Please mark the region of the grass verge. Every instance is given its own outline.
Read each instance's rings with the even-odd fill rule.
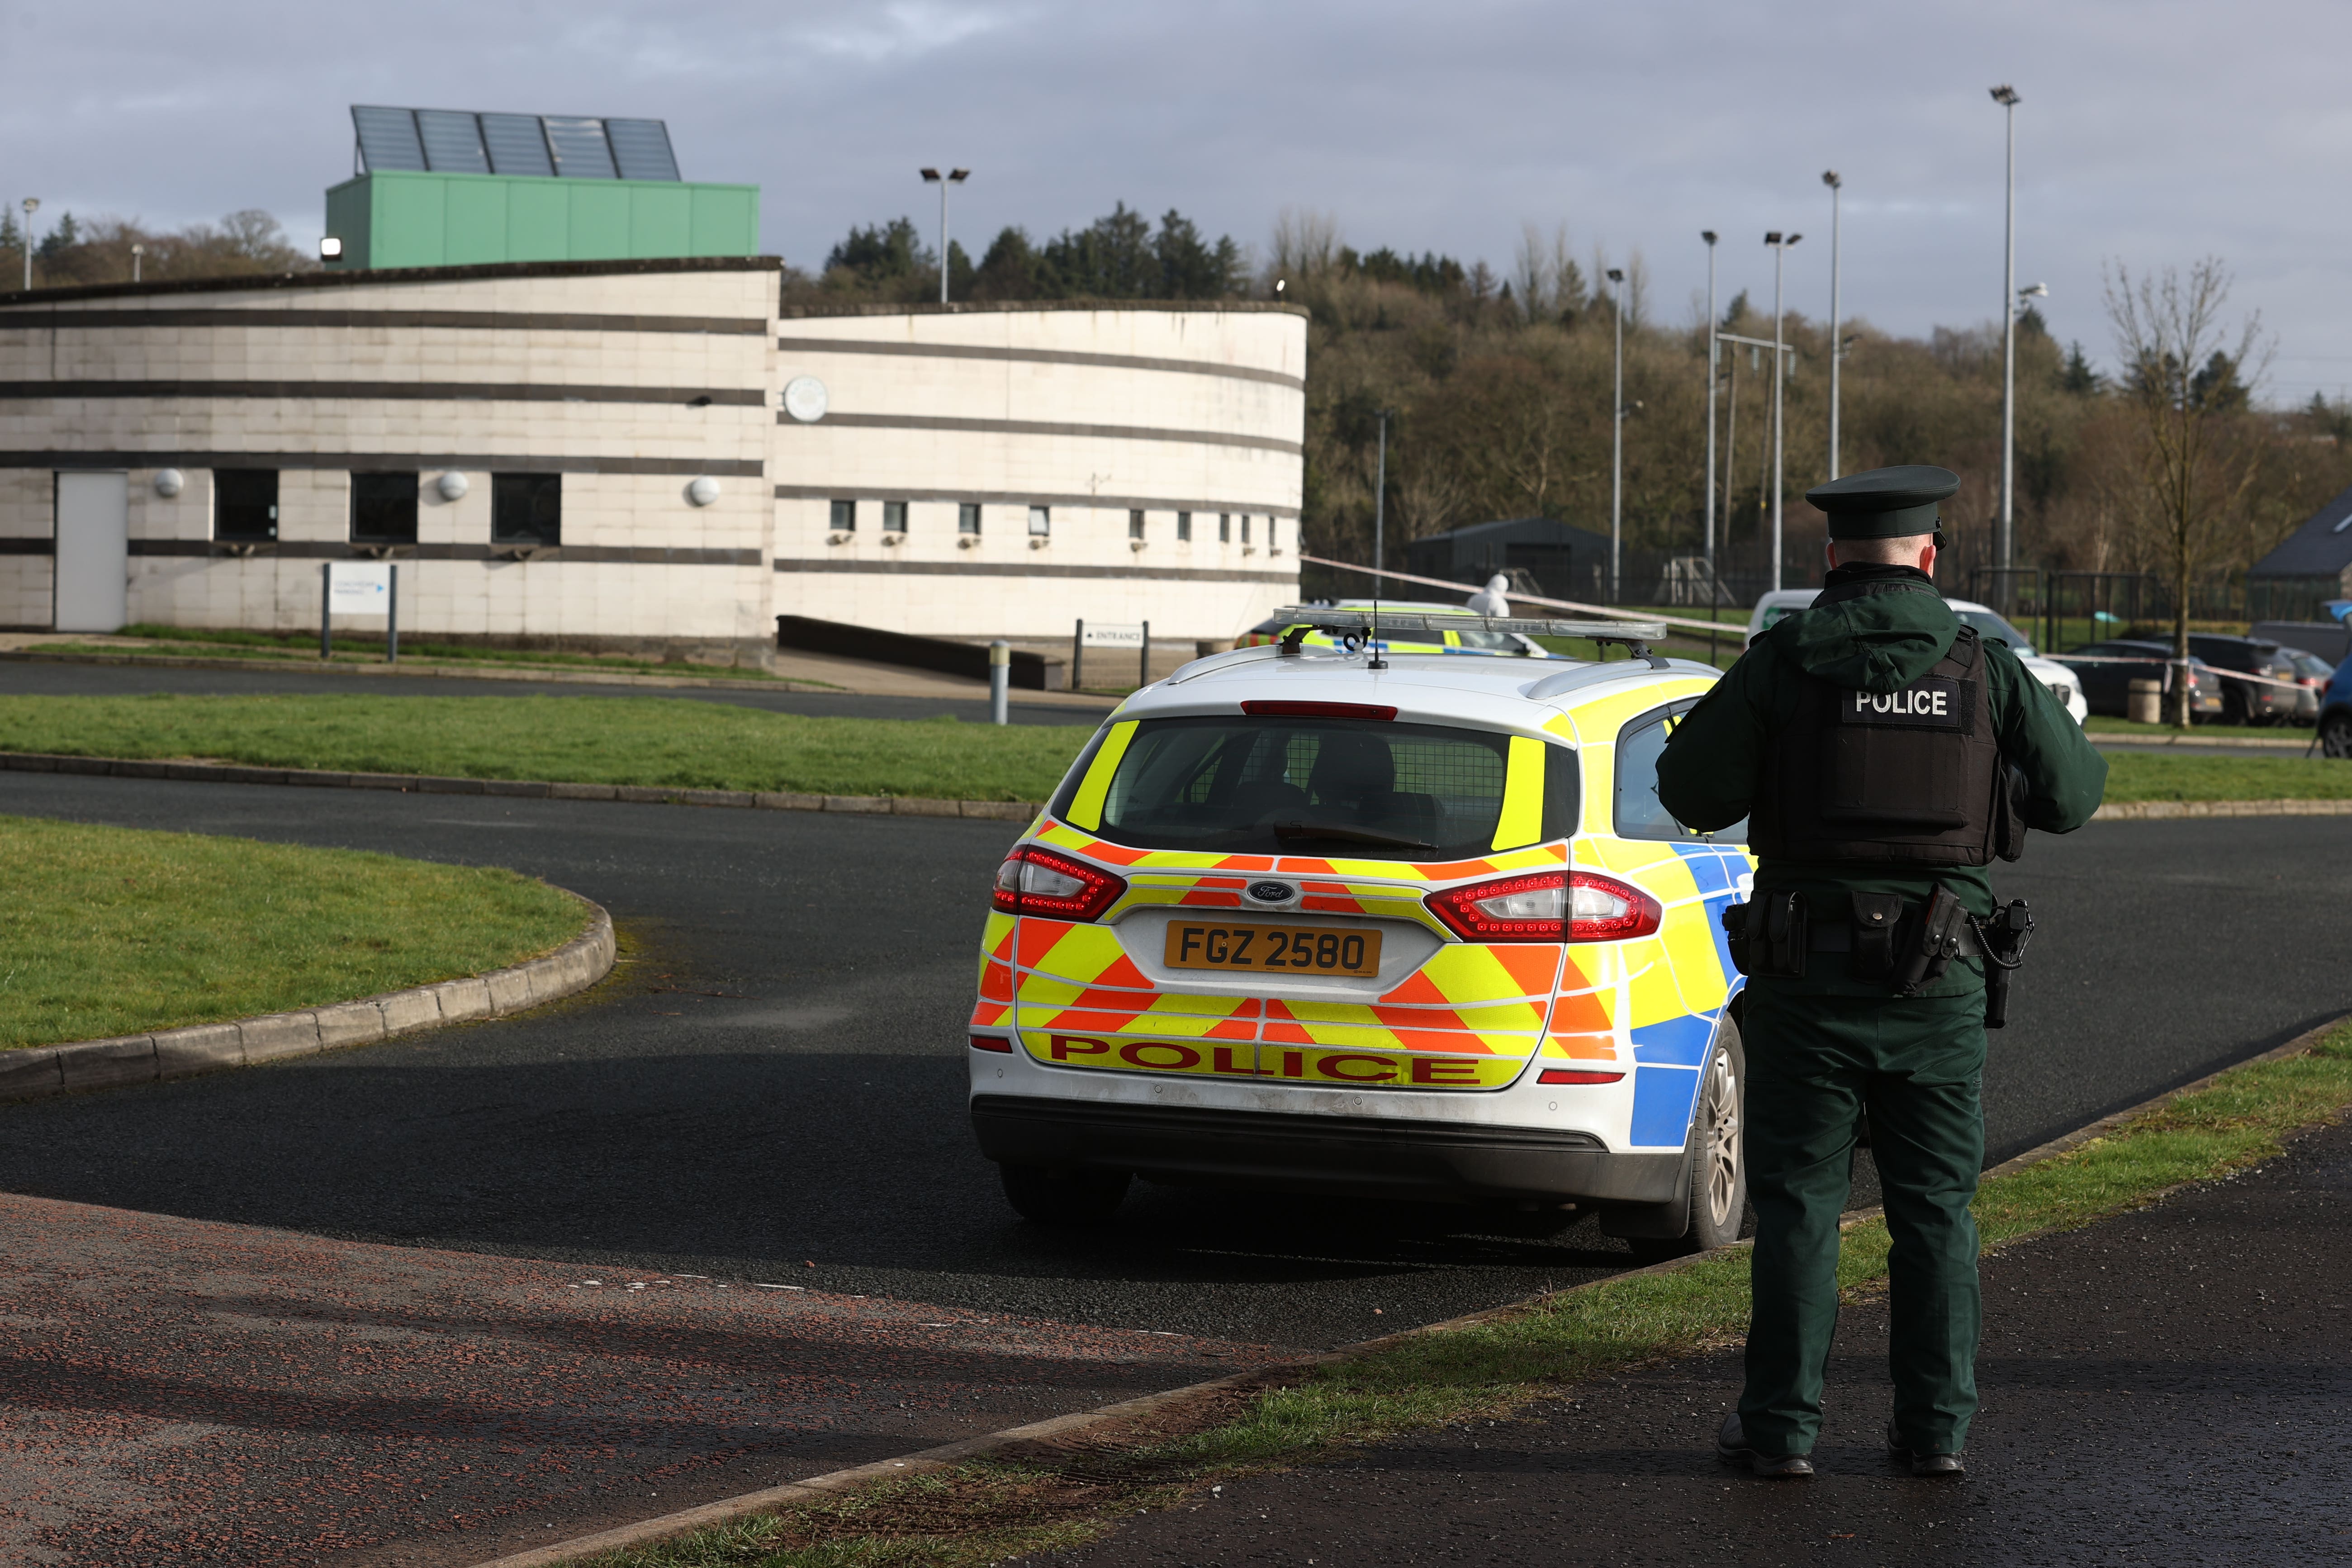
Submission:
[[[402,643],[404,661],[766,680],[782,679],[760,668],[646,660],[625,656],[488,647],[406,637]],[[318,665],[317,636],[134,624],[122,627],[118,636],[164,645],[154,648],[129,648],[111,644],[54,643],[36,649],[43,653],[121,656],[146,653],[184,657],[217,657],[291,661],[307,666]],[[383,638],[338,635],[331,663],[375,664],[383,662]],[[793,684],[831,687],[828,683],[793,677]]]
[[[2269,727],[2199,722],[2188,732],[2193,739],[2251,739],[2294,742],[2298,747],[2310,742],[2312,728],[2283,724]],[[2182,733],[2174,725],[2135,722],[2115,716],[2091,714],[2083,726],[2088,733],[2167,742]]]
[[[2352,797],[2352,768],[2340,760],[2290,755],[2253,757],[2201,755],[2185,752],[2157,754],[2109,750],[2102,752],[2109,765],[2105,801],[2116,804],[2143,801],[2213,801],[2339,799]]]
[[[965,1568],[1077,1543],[1105,1532],[1119,1516],[1166,1505],[1190,1487],[1443,1422],[1509,1412],[1601,1372],[1736,1341],[1748,1313],[1748,1257],[1736,1252],[1705,1258],[1676,1270],[1612,1279],[1466,1328],[1413,1337],[1279,1388],[1203,1401],[1202,1409],[1057,1449],[1046,1446],[867,1487],[838,1498],[707,1530],[660,1545],[582,1559],[598,1568],[893,1568],[905,1563]],[[2182,1184],[2222,1177],[2276,1155],[2290,1132],[2331,1120],[2352,1100],[2352,1026],[2335,1031],[2305,1057],[2248,1065],[2071,1152],[1984,1184],[1975,1207],[1987,1248],[2130,1211]],[[1844,1232],[1839,1274],[1849,1294],[1869,1293],[1884,1281],[1889,1238],[1875,1219]]]
[[[206,758],[259,766],[677,787],[999,800],[1044,800],[1090,734],[1087,726],[991,726],[946,719],[917,721],[798,716],[719,702],[649,697],[406,697],[334,694],[292,696],[0,697],[0,750],[132,759]]]
[[[329,1004],[503,967],[559,946],[582,929],[582,905],[558,889],[504,869],[444,866],[377,854],[0,816],[0,1047],[16,1047],[133,1033]]]

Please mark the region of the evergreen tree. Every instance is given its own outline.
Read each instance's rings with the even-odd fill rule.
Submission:
[[[2061,374],[2061,386],[2063,391],[2078,396],[2093,395],[2102,390],[2103,379],[2089,363],[2078,339],[2070,345],[2070,351]]]
[[[824,269],[827,275],[845,270],[856,281],[870,285],[886,283],[935,268],[937,256],[922,246],[917,227],[910,218],[901,217],[886,224],[863,228],[856,227],[829,254]]]

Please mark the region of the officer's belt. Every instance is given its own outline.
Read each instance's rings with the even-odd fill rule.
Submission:
[[[1849,923],[1822,922],[1811,925],[1808,932],[1808,952],[1835,953],[1850,953],[1853,949],[1854,931]],[[1982,957],[1983,949],[1972,924],[1963,921],[1956,932],[1958,956]]]

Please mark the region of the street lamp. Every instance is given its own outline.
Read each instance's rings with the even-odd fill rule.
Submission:
[[[2004,239],[2004,347],[2000,471],[1997,552],[1997,564],[2005,570],[2013,563],[2013,482],[2015,417],[2014,383],[2016,298],[2014,230],[2014,182],[2015,167],[2014,108],[2021,100],[2011,86],[2005,84],[1990,89],[1991,99],[2004,109],[2006,130],[2005,228]],[[2007,578],[1999,579],[2002,583],[2005,604]]]
[[[144,251],[143,242],[133,242],[130,248],[133,269],[132,282],[136,283],[142,281],[142,267]]]
[[[1843,181],[1837,171],[1830,170],[1822,174],[1822,183],[1832,190],[1832,297],[1829,325],[1831,341],[1828,451],[1828,479],[1833,480],[1841,476],[1840,412],[1840,364],[1844,353],[1837,337],[1841,321],[1840,283],[1841,200]]]
[[[1622,384],[1623,355],[1622,268],[1609,268],[1605,274],[1612,288],[1612,314],[1615,319],[1612,435],[1612,474],[1610,578],[1612,605],[1622,600],[1621,567],[1622,469],[1622,430],[1625,413]]]
[[[1395,410],[1389,408],[1376,410],[1379,428],[1376,470],[1373,565],[1376,573],[1384,567],[1384,512],[1386,427]],[[1373,583],[1374,596],[1377,600],[1382,581],[1376,574]]]
[[[1773,590],[1781,587],[1783,542],[1783,493],[1785,445],[1784,403],[1785,357],[1782,352],[1785,320],[1783,306],[1783,266],[1786,249],[1801,241],[1801,234],[1769,231],[1764,242],[1775,251],[1774,371],[1772,417],[1774,444],[1770,578]]]
[[[1707,304],[1708,341],[1707,351],[1708,382],[1706,454],[1705,555],[1709,587],[1711,617],[1715,597],[1716,557],[1717,447],[1716,437],[1718,367],[1718,327],[1716,305],[1716,231],[1702,231],[1702,237],[1707,247]]]
[[[949,302],[949,262],[948,203],[949,186],[964,183],[971,172],[967,169],[951,169],[943,176],[937,168],[924,167],[919,172],[925,182],[940,185],[940,301],[943,306]]]
[[[40,205],[39,198],[27,196],[22,199],[22,208],[26,216],[23,237],[23,288],[29,292],[32,286],[32,268],[33,238],[32,232],[33,216]]]

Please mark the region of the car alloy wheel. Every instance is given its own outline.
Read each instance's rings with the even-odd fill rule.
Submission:
[[[1745,1194],[1740,1088],[1729,1050],[1718,1049],[1713,1056],[1704,1086],[1698,1115],[1702,1133],[1698,1153],[1705,1173],[1693,1197],[1704,1199],[1707,1226],[1717,1232],[1737,1232]]]
[[[2320,726],[2321,749],[2326,757],[2339,759],[2352,759],[2352,712],[2338,710],[2326,715]]]

